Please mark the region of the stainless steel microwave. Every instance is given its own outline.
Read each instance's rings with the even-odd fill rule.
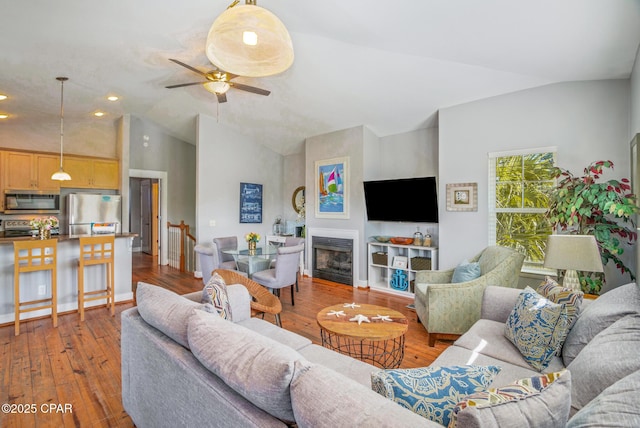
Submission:
[[[4,214],[56,214],[60,212],[60,194],[42,191],[14,190],[5,190],[4,199]]]

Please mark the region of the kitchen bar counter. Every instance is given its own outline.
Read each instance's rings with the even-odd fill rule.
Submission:
[[[54,235],[53,238],[58,240],[57,283],[58,313],[78,310],[77,299],[77,285],[79,246],[79,235]],[[13,242],[38,239],[30,237],[8,237],[0,236],[0,324],[13,323],[14,317],[13,273],[14,265],[14,255]],[[136,234],[129,233],[115,234],[115,302],[133,300],[132,286],[132,241]],[[50,295],[50,272],[33,272],[28,274],[21,274],[21,301],[41,299]],[[85,268],[85,291],[94,289],[91,284],[96,284],[95,289],[103,287],[105,279],[105,266],[98,265]],[[22,314],[22,320],[48,315],[50,310],[41,310]],[[46,285],[46,296],[38,294],[41,285]],[[87,302],[87,307],[94,305],[104,305],[104,301]]]
[[[15,241],[25,241],[39,239],[38,237],[24,236],[15,236],[5,237],[4,232],[0,232],[0,245],[4,245],[11,244]],[[78,240],[82,236],[88,236],[86,235],[52,235],[52,239],[57,239],[59,243],[72,240]],[[137,234],[133,233],[122,233],[118,234],[115,234],[116,239],[121,238],[132,238],[138,236]]]

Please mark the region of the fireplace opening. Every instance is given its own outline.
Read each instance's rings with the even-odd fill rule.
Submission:
[[[312,267],[313,277],[324,279],[331,281],[349,285],[353,285],[353,240],[349,239],[312,236]]]

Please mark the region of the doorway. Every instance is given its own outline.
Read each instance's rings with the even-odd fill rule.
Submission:
[[[160,244],[159,239],[160,235],[158,227],[159,226],[160,186],[160,180],[155,178],[144,178],[130,177],[130,230],[138,235],[133,240],[132,251],[141,252],[157,257]]]

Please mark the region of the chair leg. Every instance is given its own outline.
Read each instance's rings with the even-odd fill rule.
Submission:
[[[279,327],[282,327],[281,321],[280,314],[275,314],[276,325]]]
[[[292,284],[291,286],[291,298],[292,306],[294,306],[294,288]]]
[[[299,284],[298,278],[299,274],[297,272],[296,274],[295,291],[298,292],[299,292],[299,291],[298,282]]]

